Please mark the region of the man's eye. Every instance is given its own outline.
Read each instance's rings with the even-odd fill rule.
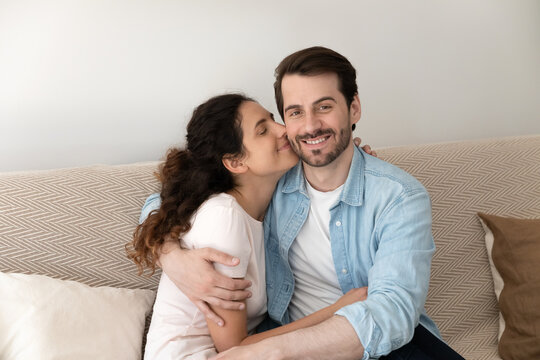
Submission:
[[[327,110],[331,109],[331,106],[329,105],[322,105],[318,108],[321,110]]]
[[[296,116],[300,114],[300,111],[294,111],[290,113],[289,116],[292,117]]]

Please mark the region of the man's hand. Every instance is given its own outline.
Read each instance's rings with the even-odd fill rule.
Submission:
[[[229,255],[211,248],[207,248],[188,250],[181,249],[177,243],[167,243],[163,246],[160,256],[159,261],[164,272],[187,297],[204,313],[206,317],[221,326],[225,325],[223,320],[211,310],[208,304],[230,310],[241,310],[245,305],[240,301],[250,297],[251,293],[245,289],[251,286],[251,282],[247,280],[232,279],[217,272],[212,265],[214,261],[228,266],[238,266],[239,260]]]
[[[377,157],[377,153],[371,149],[372,148],[368,145],[364,145],[362,148],[366,153],[375,157]],[[361,143],[361,138],[357,137],[353,139],[354,143],[357,147],[360,147]]]

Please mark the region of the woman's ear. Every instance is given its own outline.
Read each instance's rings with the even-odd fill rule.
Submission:
[[[234,174],[240,174],[246,172],[248,168],[247,167],[238,157],[233,155],[228,154],[224,156],[223,155],[222,162],[223,164],[227,170]]]

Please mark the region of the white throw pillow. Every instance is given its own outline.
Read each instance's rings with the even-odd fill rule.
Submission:
[[[504,287],[504,281],[494,264],[492,254],[494,242],[494,236],[491,230],[481,218],[479,218],[481,224],[485,232],[485,240],[490,266],[491,271],[494,283],[494,288],[497,300],[499,302],[500,295]],[[499,310],[499,327],[498,340],[500,341],[502,335],[504,331],[506,326],[504,318]]]
[[[140,359],[146,315],[150,312],[155,295],[154,291],[140,289],[136,290],[108,287],[91,287],[78,282],[60,280],[40,275],[30,275],[0,272],[0,358],[4,360],[47,359]]]

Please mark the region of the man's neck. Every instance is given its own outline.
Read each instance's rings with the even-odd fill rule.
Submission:
[[[325,192],[334,190],[345,183],[346,179],[347,179],[354,152],[354,146],[351,141],[349,145],[341,155],[329,164],[321,167],[314,167],[302,162],[305,178],[313,188],[319,191]]]

